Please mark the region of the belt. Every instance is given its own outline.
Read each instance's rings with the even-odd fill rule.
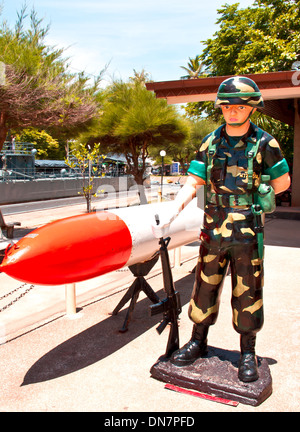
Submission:
[[[253,200],[252,195],[244,194],[239,195],[219,194],[209,192],[207,195],[207,202],[225,207],[226,207],[248,206],[253,204]]]

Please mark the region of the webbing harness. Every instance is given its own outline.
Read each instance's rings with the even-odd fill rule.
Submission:
[[[209,200],[212,204],[226,205],[230,207],[251,205],[251,209],[254,216],[254,227],[257,238],[258,248],[258,257],[262,259],[264,250],[263,243],[263,225],[261,216],[262,212],[260,209],[257,209],[253,201],[253,194],[229,195],[210,193]],[[260,143],[263,132],[261,129],[258,129],[256,137],[256,141],[251,139],[247,141],[247,145],[245,153],[248,163],[248,177],[247,190],[251,190],[253,186],[253,161],[256,156]],[[205,184],[209,184],[213,158],[216,152],[217,145],[220,141],[220,139],[216,139],[218,129],[211,136],[208,148],[207,180]],[[206,191],[206,201],[208,198],[206,189]],[[224,201],[224,196],[226,197],[225,202]]]
[[[261,129],[258,129],[256,140],[252,139],[247,141],[247,146],[245,151],[245,155],[247,159],[248,163],[248,169],[247,167],[248,175],[247,190],[251,190],[253,186],[253,161],[256,156],[260,143],[263,132]],[[207,177],[207,185],[210,180],[211,171],[213,164],[213,158],[216,152],[217,146],[221,139],[216,139],[217,133],[220,130],[218,129],[213,132],[210,138],[208,149]],[[253,204],[253,200],[252,195],[244,194],[238,195],[231,195],[227,196],[228,204],[229,206],[240,205],[248,205]],[[210,199],[212,203],[217,204],[222,204],[223,200],[223,194],[210,193]]]

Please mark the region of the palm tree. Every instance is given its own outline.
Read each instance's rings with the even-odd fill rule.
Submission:
[[[187,72],[188,72],[188,75],[182,76],[181,79],[196,79],[200,77],[205,75],[205,72],[202,70],[204,66],[204,64],[200,62],[200,55],[198,55],[193,59],[189,57],[188,67],[180,66],[183,69]]]
[[[133,77],[129,77],[129,81],[133,83],[139,83],[143,85],[145,85],[146,82],[151,82],[150,76],[148,72],[146,72],[143,68],[141,72],[139,72],[134,69],[133,68],[134,75]]]

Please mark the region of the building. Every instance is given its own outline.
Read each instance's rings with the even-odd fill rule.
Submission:
[[[242,75],[252,79],[256,82],[260,89],[265,102],[265,107],[260,110],[264,113],[274,118],[294,127],[294,148],[292,190],[292,206],[296,207],[300,207],[300,101],[300,71],[287,71],[285,72],[275,72],[260,74],[256,74]],[[222,81],[230,77],[228,76],[213,77],[185,80],[147,83],[146,86],[149,91],[154,91],[157,98],[165,98],[169,104],[173,104],[204,101],[215,101],[218,88]]]

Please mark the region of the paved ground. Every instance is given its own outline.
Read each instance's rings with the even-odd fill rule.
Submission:
[[[258,412],[279,411],[284,412],[299,411],[299,348],[300,326],[299,316],[300,260],[300,220],[268,219],[266,223],[266,245],[264,301],[265,307],[265,324],[258,336],[257,354],[268,359],[273,381],[273,393],[259,408],[241,404],[233,407],[169,391],[164,388],[164,384],[151,378],[149,371],[151,367],[165,350],[168,334],[168,328],[160,337],[155,330],[160,317],[149,317],[148,312],[150,301],[141,294],[127,333],[120,333],[126,312],[126,306],[116,317],[110,314],[133,280],[128,269],[102,276],[86,283],[77,284],[78,310],[76,315],[65,316],[64,287],[35,287],[23,298],[0,314],[0,392],[0,411],[85,411],[98,411],[106,413],[103,417],[111,420],[109,413],[115,413],[115,420],[122,416],[134,419],[134,412],[146,412],[148,417],[160,412],[187,415],[203,411],[214,412]],[[186,314],[194,277],[191,272],[196,263],[199,244],[195,243],[182,248],[182,265],[172,271],[176,287],[180,292],[183,305],[180,324],[180,337],[182,345],[190,338],[191,324]],[[239,351],[239,338],[232,328],[230,301],[230,276],[226,276],[218,322],[210,330],[209,345]],[[80,208],[60,209],[50,215],[42,213],[22,215],[22,229],[45,223],[46,219],[62,217],[85,210]],[[162,299],[162,278],[159,262],[146,279]],[[21,285],[4,274],[0,274],[0,297]],[[0,301],[0,308],[9,302],[13,295]]]

